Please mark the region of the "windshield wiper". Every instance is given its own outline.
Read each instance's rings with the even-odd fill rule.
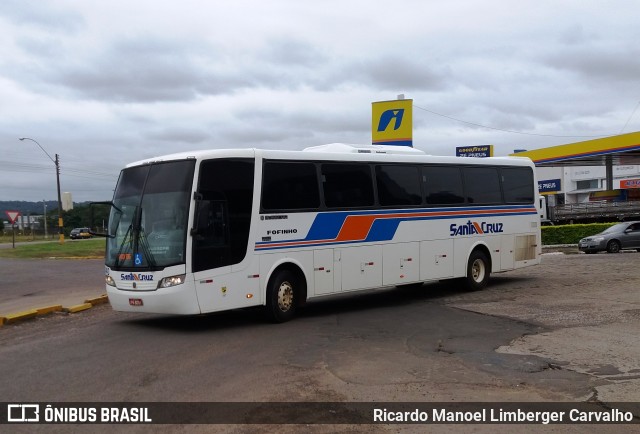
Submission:
[[[121,265],[121,260],[132,260],[132,266],[140,266],[146,261],[147,267],[154,268],[157,264],[148,244],[145,232],[141,225],[142,217],[142,207],[138,206],[134,210],[132,220],[128,228],[118,249],[117,255],[114,262],[116,267]],[[141,253],[144,260],[137,256]]]
[[[123,251],[125,247],[126,244],[130,245],[131,243],[129,239],[132,233],[133,226],[134,225],[130,224],[124,236],[123,240],[118,249],[117,254],[115,258],[114,265],[117,267],[121,266],[120,265],[120,259],[124,257],[126,260],[126,255]]]
[[[149,267],[156,267],[156,262],[154,257],[150,249],[144,229],[140,228],[138,232],[138,245],[144,256],[147,261]]]

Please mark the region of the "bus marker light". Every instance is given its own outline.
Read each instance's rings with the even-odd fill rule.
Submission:
[[[248,294],[247,293],[246,298],[249,299],[253,298],[253,294]]]

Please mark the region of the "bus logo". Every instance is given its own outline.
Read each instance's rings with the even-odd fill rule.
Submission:
[[[458,225],[454,223],[450,225],[450,236],[471,235],[477,234],[498,233],[503,233],[503,223],[473,222],[469,220],[466,224]]]
[[[121,280],[126,281],[153,281],[153,275],[134,273],[130,273],[128,274],[121,274]]]

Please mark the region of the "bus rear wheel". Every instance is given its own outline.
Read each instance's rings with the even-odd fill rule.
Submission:
[[[297,276],[289,270],[277,271],[270,281],[267,292],[266,309],[267,318],[276,323],[280,323],[288,321],[295,316],[301,285]]]
[[[485,253],[476,249],[470,255],[467,267],[467,275],[465,279],[465,285],[468,290],[475,291],[483,289],[487,286],[490,276],[490,270],[489,261]]]

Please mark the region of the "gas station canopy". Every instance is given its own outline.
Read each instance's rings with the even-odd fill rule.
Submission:
[[[640,164],[640,132],[624,134],[586,141],[515,153],[510,155],[530,158],[538,166],[591,166],[626,165]]]

